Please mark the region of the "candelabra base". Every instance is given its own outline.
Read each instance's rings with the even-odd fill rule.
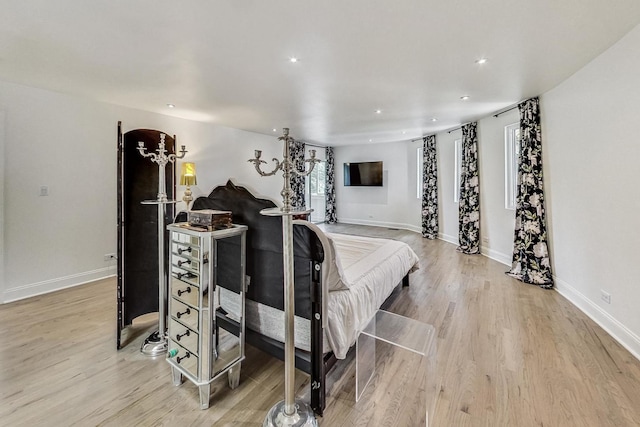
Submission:
[[[153,357],[165,354],[168,348],[168,343],[164,335],[160,335],[159,331],[154,331],[150,336],[146,338],[141,347],[141,351],[144,355],[148,356]]]
[[[296,412],[292,415],[286,415],[284,410],[285,406],[284,400],[275,404],[269,411],[263,423],[263,427],[295,427],[312,426],[317,427],[318,423],[312,410],[309,405],[302,401],[298,400],[295,401]]]

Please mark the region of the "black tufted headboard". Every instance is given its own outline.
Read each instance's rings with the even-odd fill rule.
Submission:
[[[196,198],[191,210],[211,209],[231,211],[233,223],[248,225],[246,240],[246,273],[250,278],[247,294],[248,299],[283,310],[284,306],[283,295],[282,222],[280,217],[266,216],[259,214],[262,209],[276,207],[275,203],[270,200],[257,198],[245,188],[234,184],[229,180],[226,185],[216,187],[208,196]],[[314,232],[305,226],[294,225],[295,308],[296,315],[311,320],[311,286],[312,276],[311,261],[321,262],[325,259],[322,244]],[[223,287],[225,282],[238,283],[238,281],[225,280],[238,269],[225,269],[225,257],[235,257],[239,251],[239,240],[225,239],[219,242],[218,257],[218,282]],[[180,212],[175,222],[182,222],[187,220],[186,212]]]

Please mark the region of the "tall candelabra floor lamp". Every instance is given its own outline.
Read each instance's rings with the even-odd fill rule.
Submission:
[[[283,200],[283,208],[262,209],[261,214],[268,216],[282,216],[283,245],[284,289],[285,333],[285,393],[284,400],[277,403],[270,409],[263,423],[263,427],[298,426],[318,426],[317,421],[312,410],[308,404],[300,400],[295,400],[294,382],[295,378],[294,316],[294,305],[295,301],[294,288],[294,266],[292,216],[312,213],[312,209],[294,209],[291,204],[291,198],[293,194],[290,184],[290,178],[293,172],[300,176],[305,176],[311,173],[315,165],[319,160],[315,159],[315,150],[310,150],[310,158],[303,161],[309,164],[309,171],[299,172],[294,164],[290,159],[290,144],[293,140],[289,135],[289,129],[284,127],[282,136],[277,139],[284,142],[283,158],[281,162],[274,158],[276,165],[273,171],[266,173],[262,171],[260,166],[266,162],[261,159],[261,150],[255,150],[255,158],[250,160],[255,166],[257,172],[262,176],[272,176],[280,170],[283,172],[284,184],[281,193]]]
[[[153,332],[150,336],[146,338],[141,347],[141,352],[146,355],[151,356],[157,356],[166,353],[168,345],[166,335],[167,273],[165,270],[165,225],[164,221],[167,204],[176,204],[177,200],[168,200],[166,192],[165,168],[168,162],[174,163],[176,159],[182,159],[187,152],[184,145],[181,146],[180,155],[172,154],[167,155],[165,147],[165,134],[160,134],[160,143],[155,153],[148,153],[144,146],[144,142],[140,141],[137,148],[141,155],[146,158],[150,158],[151,161],[158,164],[159,169],[158,180],[159,178],[157,200],[145,200],[140,203],[147,205],[157,205],[158,217],[158,270],[159,304],[158,312],[159,318],[159,326],[158,331]]]

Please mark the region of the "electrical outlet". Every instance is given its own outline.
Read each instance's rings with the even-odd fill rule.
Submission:
[[[374,216],[370,214],[369,216],[368,214],[368,218],[372,219],[373,217]]]
[[[608,304],[611,304],[611,294],[603,290],[601,290],[601,300]]]
[[[109,254],[105,254],[104,257],[104,261],[109,261],[117,259],[116,255],[115,253],[111,253]]]
[[[483,244],[487,244],[489,243],[489,239],[488,237],[484,237],[483,239],[482,237],[482,242]]]

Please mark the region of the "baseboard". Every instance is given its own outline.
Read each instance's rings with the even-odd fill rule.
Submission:
[[[442,240],[455,245],[457,246],[459,243],[458,237],[456,236],[454,236],[448,235],[441,233],[438,234],[438,239]]]
[[[562,280],[554,276],[555,284],[555,290],[568,300],[594,321],[600,326],[619,343],[624,347],[635,357],[640,361],[640,338],[625,326],[595,303],[589,299],[576,289]]]
[[[481,246],[480,249],[482,255],[501,263],[511,267],[511,255],[506,255],[497,251]],[[455,245],[459,245],[459,241],[457,236],[453,236],[440,233],[438,235],[438,239],[442,240]]]
[[[512,256],[490,249],[481,246],[481,253],[485,256],[496,261],[501,263],[511,268],[512,262]]]
[[[91,271],[84,272],[63,277],[25,285],[20,286],[4,290],[1,301],[3,303],[11,302],[59,290],[76,286],[90,282],[110,277],[116,275],[116,266],[111,266]]]
[[[338,218],[338,223],[357,225],[373,226],[380,227],[401,229],[411,231],[418,233],[422,233],[422,228],[410,224],[375,221],[371,221],[358,219],[342,218]]]

